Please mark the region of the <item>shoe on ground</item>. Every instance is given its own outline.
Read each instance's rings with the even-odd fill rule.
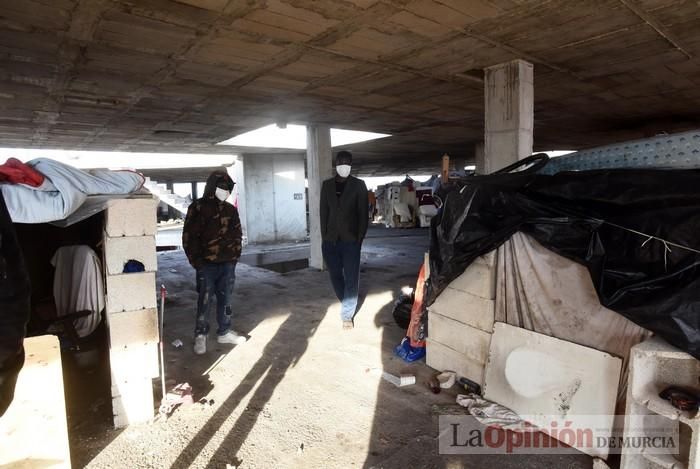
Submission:
[[[206,353],[206,343],[207,339],[206,335],[198,335],[195,337],[194,348],[194,353],[197,355],[202,355]]]
[[[351,330],[354,328],[354,324],[352,320],[344,320],[342,326],[343,326],[343,330]]]
[[[239,345],[244,344],[247,340],[245,336],[239,335],[232,331],[230,331],[225,334],[217,337],[217,342],[220,344],[226,344]]]

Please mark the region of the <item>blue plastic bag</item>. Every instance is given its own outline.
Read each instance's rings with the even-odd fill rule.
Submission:
[[[399,345],[395,349],[395,354],[407,362],[414,362],[420,360],[425,357],[426,353],[425,347],[412,347],[408,337],[404,337]]]

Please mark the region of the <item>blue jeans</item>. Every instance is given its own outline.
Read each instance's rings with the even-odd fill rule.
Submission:
[[[215,296],[216,298],[216,314],[218,325],[217,335],[225,335],[231,328],[232,305],[235,276],[236,262],[230,262],[226,263],[207,263],[197,270],[196,278],[198,297],[195,335],[207,335],[209,331],[208,316]]]
[[[341,302],[341,320],[348,321],[352,319],[356,312],[358,300],[360,265],[361,243],[348,241],[338,241],[334,242],[324,241],[322,244],[322,251],[325,262],[330,274],[330,279],[337,297]]]

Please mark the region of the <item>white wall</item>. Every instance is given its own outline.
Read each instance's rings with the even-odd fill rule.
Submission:
[[[245,157],[244,173],[245,185],[245,198],[248,242],[255,243],[304,240],[307,235],[304,159],[302,155],[281,155],[267,156],[251,155]]]

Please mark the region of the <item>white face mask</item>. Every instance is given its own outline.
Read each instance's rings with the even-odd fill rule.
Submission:
[[[349,165],[337,165],[336,168],[337,174],[342,178],[346,178],[350,175],[351,171],[351,166]]]
[[[230,192],[220,188],[216,188],[215,195],[216,198],[223,202],[230,196]]]

